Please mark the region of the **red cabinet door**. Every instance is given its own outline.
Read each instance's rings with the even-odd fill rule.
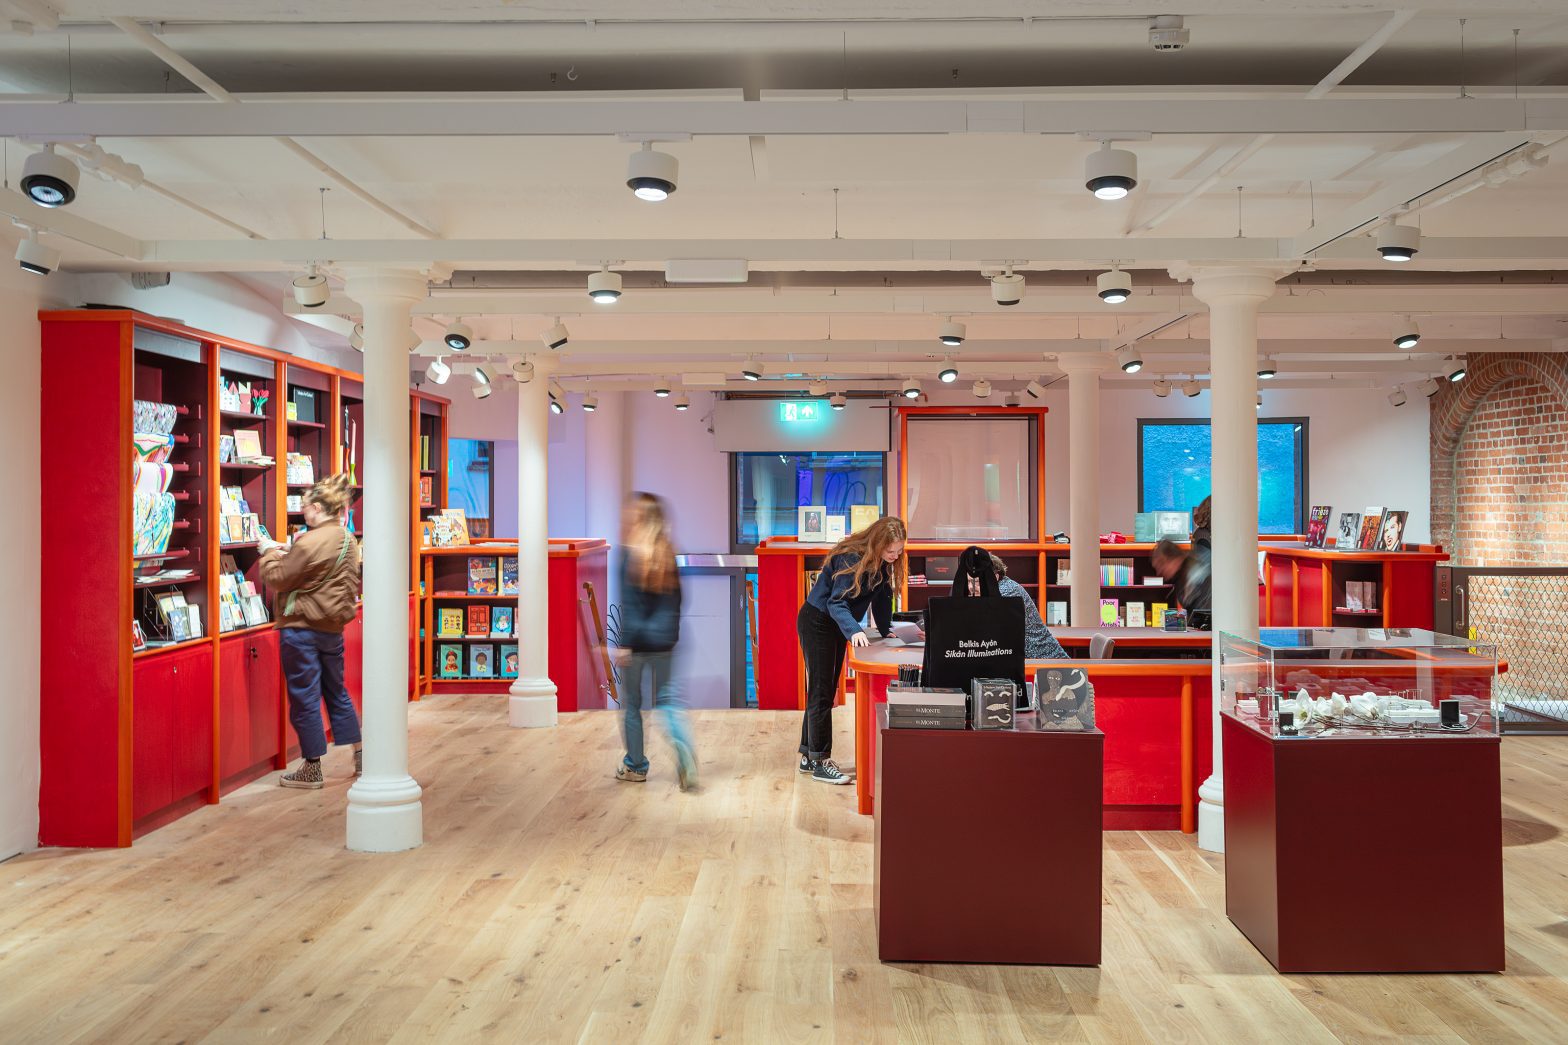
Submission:
[[[280,745],[280,668],[278,658],[278,637],[274,630],[219,640],[219,779],[226,781],[264,762],[269,770]]]
[[[213,750],[212,653],[210,643],[136,662],[133,671],[132,817],[136,821],[207,790],[211,783]]]

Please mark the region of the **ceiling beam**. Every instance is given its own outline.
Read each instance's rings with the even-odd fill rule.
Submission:
[[[57,95],[0,101],[0,136],[90,135],[112,137],[288,137],[600,136],[680,132],[696,135],[942,135],[974,132],[1070,135],[1098,131],[1136,131],[1163,134],[1472,134],[1568,131],[1568,98],[1368,98],[1337,100],[1293,98],[1162,98],[1157,101],[1065,98],[1044,100],[965,100],[956,92],[934,92],[922,98],[831,100],[589,99],[534,95],[450,94],[393,97],[377,94],[312,97],[236,94],[239,106],[181,96],[134,96],[111,99],[78,94],[68,105]]]

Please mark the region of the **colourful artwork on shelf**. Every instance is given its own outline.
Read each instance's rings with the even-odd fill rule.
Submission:
[[[463,650],[460,645],[452,644],[441,644],[437,649],[437,675],[442,678],[461,678],[463,673]]]

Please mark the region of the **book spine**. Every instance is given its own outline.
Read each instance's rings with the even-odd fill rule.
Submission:
[[[889,705],[889,712],[890,718],[934,717],[939,718],[963,718],[966,714],[965,708],[961,706],[929,705]]]
[[[965,720],[960,717],[908,717],[900,716],[889,720],[889,728],[919,728],[960,730],[966,728]]]

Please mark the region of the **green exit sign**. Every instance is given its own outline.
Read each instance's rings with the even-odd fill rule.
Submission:
[[[780,420],[785,423],[797,424],[814,422],[820,419],[821,404],[814,401],[804,402],[783,402],[779,403],[780,411]]]

